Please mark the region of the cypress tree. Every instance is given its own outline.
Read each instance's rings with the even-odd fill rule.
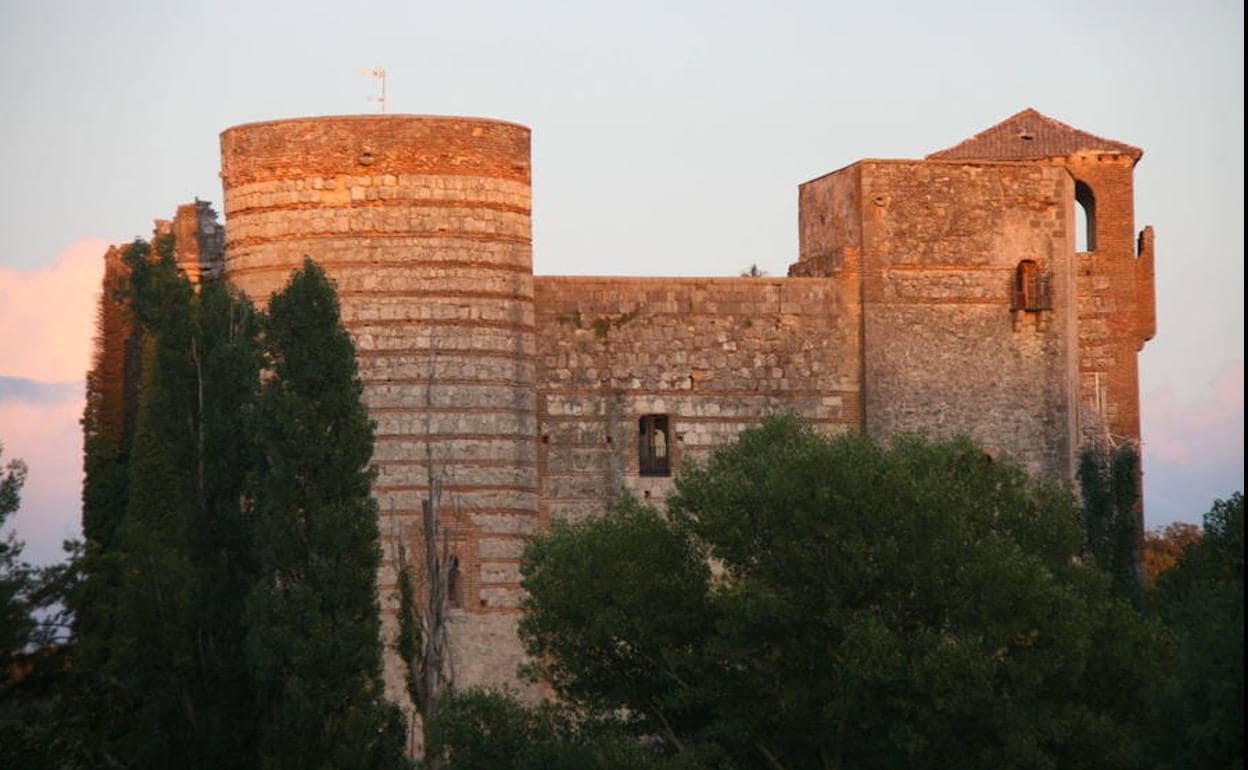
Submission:
[[[127,509],[130,449],[133,441],[137,411],[143,340],[141,330],[134,321],[130,290],[130,265],[149,260],[152,251],[148,243],[137,238],[133,243],[109,249],[105,256],[105,272],[98,306],[92,366],[86,377],[86,394],[83,418],[84,474],[82,494],[82,523],[85,542],[75,564],[80,580],[65,599],[73,613],[73,722],[85,746],[98,748],[99,764],[112,756],[107,748],[115,731],[114,719],[124,708],[118,701],[118,691],[103,674],[109,664],[115,635],[114,618],[119,589],[118,533]]]
[[[193,420],[193,372],[185,354],[192,338],[193,290],[165,260],[155,263],[133,258],[131,309],[137,324],[150,333],[144,339],[142,393],[128,465],[127,507],[117,529],[117,548],[109,560],[106,571],[115,571],[116,595],[108,603],[114,612],[111,642],[103,668],[126,715],[111,730],[118,739],[114,751],[127,763],[157,767],[189,763],[188,723],[183,705],[191,702],[187,669],[194,650],[191,638],[192,578],[187,539],[194,494],[189,469],[195,465],[189,435]]]
[[[263,386],[256,423],[261,459],[250,488],[255,508],[255,549],[259,575],[248,600],[249,648],[257,691],[262,766],[274,768],[370,768],[402,765],[402,723],[397,708],[383,699],[376,575],[380,560],[376,503],[371,499],[373,428],[363,403],[351,339],[340,324],[337,297],[324,272],[308,259],[271,303],[265,341],[272,371]]]
[[[126,496],[126,470],[136,411],[142,337],[132,320],[126,296],[131,262],[147,260],[151,247],[144,241],[138,240],[123,247],[110,247],[105,256],[105,273],[97,312],[96,333],[92,367],[86,377],[86,404],[82,421],[84,444],[83,532],[88,541],[104,548],[111,546],[116,529],[124,513]]]
[[[71,601],[77,613],[78,712],[97,764],[144,767],[387,767],[403,765],[401,715],[381,694],[379,625],[375,577],[380,560],[375,505],[370,499],[372,428],[363,405],[350,340],[339,323],[337,300],[324,274],[309,263],[274,300],[272,323],[221,283],[208,283],[198,292],[177,270],[172,236],[150,246],[140,241],[110,255],[83,426],[86,442],[83,524],[89,540],[81,568],[85,577]],[[261,328],[267,332],[267,351],[261,349]],[[260,386],[266,357],[270,374]]]
[[[195,349],[201,390],[197,442],[197,505],[193,507],[190,548],[196,571],[196,609],[197,680],[205,713],[214,721],[204,721],[199,730],[208,750],[205,755],[210,767],[254,766],[255,741],[254,694],[245,658],[245,599],[255,576],[251,512],[244,506],[248,476],[256,464],[257,452],[252,426],[256,412],[263,358],[259,343],[260,318],[249,303],[221,283],[205,284],[198,299],[198,320],[203,349]]]
[[[171,238],[157,243],[158,260],[131,259],[131,310],[144,335],[141,398],[128,460],[127,503],[116,537],[117,545],[100,566],[116,588],[87,599],[112,607],[113,616],[100,665],[117,718],[109,730],[116,738],[110,752],[128,764],[147,767],[248,767],[252,731],[251,693],[242,656],[244,594],[251,581],[250,534],[242,507],[243,482],[253,454],[247,426],[256,396],[260,359],[256,345],[256,320],[249,306],[220,285],[208,285],[199,296],[176,268]]]

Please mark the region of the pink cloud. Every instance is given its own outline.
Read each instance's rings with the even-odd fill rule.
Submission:
[[[79,535],[82,451],[80,419],[83,407],[84,377],[91,358],[98,299],[103,272],[103,256],[111,242],[99,237],[76,240],[61,250],[53,262],[45,267],[27,270],[0,268],[0,379],[0,439],[4,444],[3,461],[21,459],[30,467],[19,511],[11,521],[19,538],[27,542],[24,558],[40,564],[61,559],[60,541]]]
[[[0,338],[0,376],[18,377],[46,382],[66,381],[82,378],[89,367],[98,298],[103,272],[103,256],[110,242],[99,238],[79,239],[61,250],[50,266],[31,270],[0,268],[0,326],[5,332]]]
[[[1238,360],[1225,367],[1213,380],[1201,396],[1188,403],[1180,403],[1168,387],[1146,394],[1142,404],[1145,510],[1149,526],[1161,526],[1176,520],[1198,523],[1213,500],[1244,488],[1244,361]]]
[[[1236,361],[1221,371],[1210,384],[1208,391],[1197,402],[1180,404],[1168,387],[1146,395],[1143,405],[1144,438],[1150,454],[1161,461],[1185,465],[1201,462],[1213,456],[1225,456],[1229,451],[1243,454],[1244,384],[1244,362]]]

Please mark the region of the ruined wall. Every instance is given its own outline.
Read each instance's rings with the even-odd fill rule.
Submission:
[[[522,654],[514,631],[520,594],[515,554],[537,523],[537,496],[533,287],[531,260],[529,129],[491,120],[412,116],[352,116],[266,122],[233,127],[221,135],[227,222],[226,272],[229,279],[262,305],[307,255],[315,258],[337,284],[344,323],[354,338],[366,402],[377,425],[374,461],[380,473],[373,491],[380,505],[384,563],[380,578],[384,634],[395,633],[394,544],[401,537],[419,554],[421,502],[429,497],[430,472],[442,480],[441,508],[461,570],[459,608],[452,611],[451,639],[460,686],[511,684]],[[386,680],[389,696],[405,703],[399,661],[387,647]]]
[[[224,226],[218,223],[216,213],[209,202],[196,199],[190,203],[179,205],[172,220],[155,220],[154,237],[173,235],[175,239],[174,256],[178,267],[194,285],[199,286],[204,282],[222,278],[224,266]]]
[[[638,420],[646,414],[666,414],[671,420],[673,471],[680,462],[703,458],[767,415],[793,410],[829,432],[859,427],[861,418],[856,293],[844,280],[741,278],[609,278],[541,277],[536,279],[540,496],[544,520],[575,520],[601,514],[621,488],[657,502],[670,490],[671,478],[638,475]]]
[[[901,432],[922,432],[939,437],[965,433],[993,450],[1014,456],[1034,471],[1070,479],[1074,417],[1072,401],[1075,326],[1072,304],[1072,178],[1060,167],[1023,163],[865,161],[861,164],[863,349],[864,353],[865,430],[882,441]],[[1017,266],[1021,260],[1034,260],[1051,285],[1052,310],[1025,312],[1011,309],[1011,288]]]
[[[799,187],[799,261],[790,267],[789,276],[827,276],[838,270],[854,267],[862,246],[862,233],[861,164],[855,164],[805,183]]]

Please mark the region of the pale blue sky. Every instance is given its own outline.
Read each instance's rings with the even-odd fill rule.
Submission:
[[[87,2],[0,0],[0,267],[34,269],[50,264],[63,247],[85,237],[128,239],[194,196],[220,202],[218,133],[229,125],[267,118],[374,111],[371,82],[359,68],[386,67],[392,112],[476,115],[516,120],[533,128],[535,270],[540,273],[729,275],[754,262],[779,275],[797,255],[796,184],[863,157],[919,157],[959,141],[1028,106],[1085,130],[1145,148],[1136,176],[1136,224],[1157,227],[1158,336],[1143,352],[1141,391],[1170,401],[1158,434],[1190,424],[1194,447],[1212,424],[1224,433],[1215,462],[1150,463],[1149,523],[1200,516],[1211,498],[1243,487],[1243,4],[1239,2],[659,2],[603,3],[507,2]],[[1210,418],[1229,386],[1239,400]]]

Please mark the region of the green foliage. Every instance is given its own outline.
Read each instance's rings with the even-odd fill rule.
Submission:
[[[73,577],[72,564],[39,569],[21,560],[24,545],[10,529],[0,540],[0,725],[0,767],[48,768],[80,766],[73,761],[79,754],[72,745],[78,733],[64,729],[68,678],[64,646],[65,616],[60,604]],[[27,470],[23,462],[15,460],[0,466],[0,531],[5,530],[9,517],[18,509]],[[4,452],[0,441],[0,460]]]
[[[631,709],[646,731],[660,731],[672,712],[684,712],[690,698],[675,684],[698,673],[702,661],[697,650],[686,642],[699,638],[715,619],[709,599],[709,569],[691,540],[668,526],[655,512],[626,499],[615,514],[581,527],[557,524],[549,534],[532,542],[522,571],[527,592],[520,632],[532,652],[541,662],[538,670],[563,696],[596,710]],[[618,637],[621,624],[633,623],[627,642]]]
[[[87,538],[105,548],[113,547],[117,527],[124,515],[127,499],[128,461],[116,437],[106,435],[88,436],[84,444],[83,532]]]
[[[1156,599],[1163,618],[1174,634],[1177,642],[1177,663],[1174,687],[1163,706],[1162,723],[1167,741],[1164,753],[1172,767],[1243,767],[1244,637],[1244,497],[1237,492],[1228,499],[1216,501],[1204,518],[1204,536],[1185,550],[1177,566],[1159,576]]]
[[[198,295],[176,268],[168,242],[160,242],[157,262],[132,253],[130,308],[145,337],[142,396],[129,458],[125,516],[119,524],[116,548],[101,544],[90,562],[99,589],[83,601],[112,612],[99,639],[84,634],[84,661],[97,663],[108,685],[104,697],[119,721],[104,730],[117,738],[115,751],[127,761],[146,766],[242,766],[253,739],[252,701],[243,656],[243,597],[253,575],[248,519],[242,507],[243,482],[255,456],[249,430],[261,367],[256,318],[249,304],[220,284],[205,286]]]
[[[1176,565],[1186,549],[1200,540],[1202,533],[1201,528],[1197,525],[1185,522],[1175,521],[1164,527],[1146,531],[1144,537],[1141,558],[1146,588],[1155,587],[1158,576]]]
[[[141,767],[402,767],[402,715],[382,699],[375,576],[379,560],[375,509],[369,497],[372,432],[364,409],[350,341],[339,323],[336,298],[323,273],[309,263],[273,301],[269,320],[221,283],[207,283],[197,293],[175,266],[172,240],[160,239],[154,252],[138,245],[129,249],[126,305],[145,342],[133,435],[120,441],[104,430],[87,444],[87,499],[96,523],[81,567],[87,577],[72,597],[81,639],[73,653],[80,694],[77,714],[93,764]],[[83,429],[102,425],[88,406]]]
[[[0,597],[0,685],[7,683],[12,674],[9,669],[16,656],[24,651],[34,630],[34,621],[30,614],[32,609],[30,598],[32,575],[31,567],[20,560],[24,545],[11,530],[3,534],[8,519],[19,507],[21,489],[25,482],[27,471],[25,464],[19,460],[12,460],[6,465],[0,465],[0,534]],[[3,444],[0,442],[0,460],[3,460]]]
[[[530,709],[506,694],[470,689],[447,696],[426,732],[427,753],[446,770],[658,770],[678,770],[696,767],[648,749],[625,732],[617,722],[607,719],[588,719],[548,703]]]
[[[86,404],[82,421],[84,441],[83,532],[88,541],[106,549],[113,547],[117,528],[125,513],[128,475],[128,455],[133,434],[136,410],[137,388],[127,382],[138,378],[137,365],[140,356],[141,334],[131,327],[128,279],[121,272],[125,266],[110,262],[106,267],[105,280],[97,318],[96,347],[92,369],[87,375]],[[150,257],[150,246],[141,239],[126,246],[126,263],[147,262]]]
[[[665,747],[717,767],[941,767],[955,757],[959,767],[1135,767],[1144,741],[1132,718],[1149,683],[1155,629],[1110,592],[1107,579],[1077,559],[1081,538],[1072,497],[1055,486],[1031,480],[1018,466],[993,460],[968,442],[931,444],[907,438],[886,450],[857,435],[824,438],[793,418],[777,418],[745,432],[704,466],[681,474],[666,517],[628,502],[608,518],[555,528],[529,548],[522,572],[529,599],[520,632],[540,674],[567,700],[592,712],[623,714],[635,734],[657,736]]]
[[[191,287],[179,278],[171,262],[151,264],[142,253],[135,253],[131,266],[136,270],[131,307],[138,323],[151,330],[169,318],[177,321],[145,341],[143,400],[137,419],[132,451],[127,467],[126,508],[114,526],[115,542],[93,557],[88,585],[100,591],[89,608],[99,635],[83,635],[83,659],[94,670],[99,670],[104,688],[98,738],[111,744],[104,750],[143,765],[160,767],[163,760],[186,762],[190,729],[184,704],[190,702],[188,672],[193,654],[192,628],[193,588],[187,538],[194,497],[189,473],[194,460],[186,438],[191,419],[189,393],[193,391],[193,376],[181,359],[191,337]]]
[[[383,698],[376,575],[380,560],[376,504],[370,497],[373,430],[361,398],[352,342],[340,323],[336,294],[323,272],[310,259],[272,299],[264,336],[272,370],[260,396],[256,425],[261,458],[251,475],[250,496],[254,502],[257,579],[247,599],[248,655],[253,662],[264,767],[278,768],[370,768],[398,766],[402,761],[403,732],[399,712]]]
[[[1080,454],[1077,474],[1083,503],[1082,512],[1085,540],[1085,553],[1112,577],[1117,590],[1137,603],[1141,600],[1144,583],[1140,549],[1143,537],[1142,518],[1139,507],[1139,457],[1134,447],[1128,444],[1114,451],[1094,446],[1086,446]]]
[[[121,710],[116,701],[118,687],[104,674],[114,639],[115,610],[120,589],[121,560],[120,529],[128,506],[129,460],[137,416],[143,340],[141,330],[133,325],[134,294],[129,281],[129,264],[149,261],[152,252],[147,242],[138,239],[124,248],[124,259],[106,259],[103,291],[98,311],[93,365],[87,374],[86,401],[82,422],[84,443],[82,503],[82,528],[86,541],[73,561],[75,571],[81,578],[65,596],[65,606],[72,612],[74,639],[72,685],[78,712],[72,720],[84,746],[102,746],[112,742],[114,731],[110,723]]]

